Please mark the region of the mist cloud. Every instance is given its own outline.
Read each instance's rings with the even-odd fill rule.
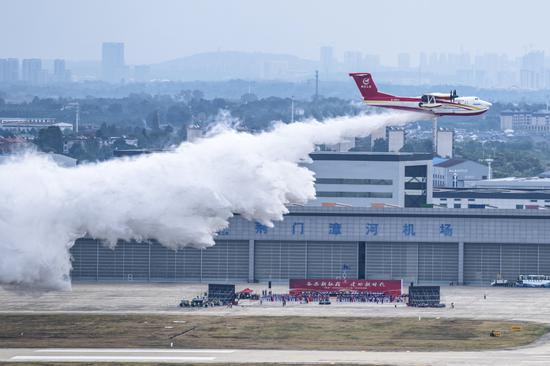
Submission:
[[[273,221],[282,220],[289,203],[305,203],[315,197],[314,174],[298,163],[307,161],[316,144],[333,144],[358,136],[364,136],[387,124],[401,124],[416,119],[418,115],[403,113],[336,118],[320,122],[312,120],[287,125],[278,122],[270,131],[257,134],[242,133],[226,127],[219,127],[208,137],[193,143],[184,143],[172,151],[69,168],[60,167],[48,158],[34,154],[17,157],[0,166],[0,274],[0,283],[47,289],[69,289],[71,264],[69,250],[76,239],[86,234],[105,240],[106,245],[115,246],[118,239],[156,239],[165,246],[174,249],[190,246],[202,248],[214,245],[215,233],[227,227],[229,218],[235,213],[271,226]]]

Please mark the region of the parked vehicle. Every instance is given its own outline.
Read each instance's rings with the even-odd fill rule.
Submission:
[[[550,287],[550,276],[544,275],[520,275],[516,283],[517,287]]]
[[[179,306],[182,307],[189,307],[191,306],[191,302],[190,301],[186,299],[182,299],[180,302]]]

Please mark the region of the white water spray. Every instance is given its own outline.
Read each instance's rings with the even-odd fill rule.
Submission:
[[[58,166],[48,158],[30,154],[16,158],[0,166],[0,283],[47,289],[69,289],[71,264],[69,250],[76,239],[86,234],[106,241],[107,245],[114,246],[118,239],[156,239],[166,247],[177,249],[186,246],[202,248],[214,245],[215,233],[228,226],[228,218],[237,213],[270,226],[274,220],[282,220],[288,203],[304,203],[315,197],[314,174],[297,163],[307,160],[317,144],[333,144],[358,136],[364,136],[388,124],[402,124],[418,118],[415,114],[393,113],[389,114],[334,118],[321,123],[313,120],[286,125],[278,122],[271,131],[254,135],[220,127],[211,136],[193,143],[184,143],[173,151],[68,168]]]

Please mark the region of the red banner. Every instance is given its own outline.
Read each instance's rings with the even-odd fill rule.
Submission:
[[[327,293],[350,292],[358,292],[381,293],[389,295],[397,296],[401,295],[402,284],[402,280],[385,280],[367,279],[363,280],[353,279],[347,279],[343,280],[335,279],[289,279],[289,289],[291,294],[301,292],[320,292]]]

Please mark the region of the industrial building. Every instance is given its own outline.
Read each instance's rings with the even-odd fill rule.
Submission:
[[[414,208],[292,207],[284,219],[272,228],[236,216],[231,220],[229,228],[219,233],[215,246],[203,250],[188,248],[177,251],[170,250],[153,241],[143,243],[131,242],[119,243],[115,249],[109,249],[96,240],[88,238],[79,239],[71,249],[73,261],[72,280],[84,281],[237,282],[275,281],[284,282],[291,278],[324,278],[401,279],[419,284],[446,284],[487,285],[497,277],[514,280],[521,274],[550,274],[550,213],[543,210],[469,210]]]
[[[521,132],[535,134],[542,134],[544,135],[550,133],[550,112],[546,110],[546,111],[533,112],[523,111],[503,111],[500,115],[500,126],[502,131],[512,130],[516,132]]]
[[[360,152],[318,152],[310,154],[313,163],[304,165],[316,174],[316,199],[308,204],[316,206],[329,204],[346,205],[356,207],[369,207],[378,205],[396,207],[421,207],[431,203],[432,189],[432,154],[418,153],[382,153]]]
[[[434,206],[451,208],[488,209],[550,209],[550,190],[537,190],[515,189],[517,190],[501,189],[473,188],[459,189],[441,189],[435,188],[433,192],[433,202]]]
[[[513,178],[508,178],[468,181],[466,188],[452,188],[434,187],[432,200],[433,204],[440,207],[457,208],[478,208],[521,209],[550,209],[550,179],[542,177],[522,178]],[[434,166],[434,184],[436,184],[437,168]]]
[[[498,198],[505,191],[492,188],[478,188],[477,193],[484,189],[487,197],[470,197],[475,188],[432,189],[432,178],[439,179],[438,174],[432,174],[432,154],[349,152],[315,152],[310,155],[312,161],[303,165],[315,172],[317,199],[302,207],[291,206],[287,215],[272,228],[237,216],[231,219],[229,228],[217,234],[215,246],[202,250],[187,247],[177,251],[166,248],[154,241],[138,242],[121,242],[112,250],[92,238],[80,238],[71,249],[73,264],[72,279],[78,281],[239,282],[285,282],[292,278],[401,279],[419,284],[444,284],[487,285],[496,278],[515,280],[521,274],[550,274],[550,210],[503,210],[484,201]],[[527,183],[540,190],[543,178]],[[545,196],[536,203],[542,205],[550,198]],[[454,208],[493,208],[488,210],[458,209]],[[491,182],[482,180],[475,183],[482,185]],[[520,208],[532,208],[526,204]]]
[[[73,125],[69,123],[60,122],[56,122],[56,118],[0,118],[0,129],[3,130],[10,131],[18,133],[31,131],[49,127],[59,127],[63,131],[73,131]]]
[[[479,181],[488,179],[490,172],[488,166],[470,160],[454,158],[450,159],[434,158],[433,165],[433,186],[437,187],[456,188],[469,187],[478,182]]]

